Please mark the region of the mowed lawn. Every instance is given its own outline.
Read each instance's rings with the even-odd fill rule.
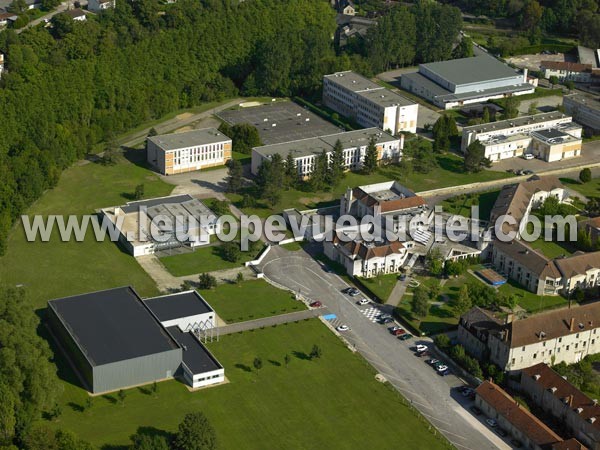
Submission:
[[[159,258],[161,262],[170,273],[175,276],[184,276],[239,267],[247,261],[253,260],[256,255],[254,252],[246,251],[241,252],[241,256],[239,260],[235,262],[228,261],[222,258],[220,252],[220,245],[209,245],[211,246],[197,248],[192,252]]]
[[[157,294],[156,285],[132,257],[107,238],[104,242],[96,242],[91,229],[83,242],[62,242],[56,231],[49,242],[27,242],[22,226],[19,222],[10,235],[6,255],[0,258],[0,281],[7,285],[23,284],[27,288],[36,308],[45,306],[48,299],[131,284],[142,296]],[[63,173],[57,187],[45,193],[27,212],[31,219],[35,215],[46,215],[93,214],[97,208],[123,204],[129,200],[137,185],[144,184],[146,198],[169,195],[173,187],[163,182],[151,171],[120,157],[116,165],[108,166],[92,163],[70,167]]]
[[[129,443],[129,437],[139,426],[157,432],[165,431],[174,432],[186,412],[203,411],[217,431],[219,449],[332,449],[389,448],[432,449],[449,448],[429,431],[423,420],[412,412],[398,393],[390,387],[376,381],[371,367],[359,356],[352,353],[317,318],[299,322],[221,337],[220,341],[206,344],[224,366],[229,383],[191,393],[181,384],[175,381],[160,383],[157,399],[140,389],[127,390],[124,406],[116,403],[115,396],[94,398],[92,409],[82,413],[79,408],[88,396],[83,390],[67,383],[61,406],[63,413],[54,426],[72,430],[95,445],[116,449]],[[315,343],[322,349],[322,358],[311,361],[307,355]],[[253,366],[255,357],[261,358],[264,367],[257,373]],[[284,362],[286,353],[292,358],[287,368]]]
[[[275,288],[263,280],[250,280],[235,284],[222,284],[211,290],[201,290],[200,292],[217,313],[219,317],[229,323],[251,320],[276,315],[300,311],[306,309],[303,303],[294,299],[293,295],[289,292]]]
[[[589,183],[582,183],[578,180],[574,180],[569,178],[559,178],[568,188],[572,189],[589,198],[600,198],[600,177],[592,179]]]

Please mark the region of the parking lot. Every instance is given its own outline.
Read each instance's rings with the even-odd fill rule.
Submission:
[[[453,373],[443,376],[425,362],[432,356],[417,357],[414,349],[417,344],[432,346],[431,340],[416,337],[402,341],[387,328],[402,325],[392,322],[384,324],[377,322],[377,315],[391,313],[391,306],[373,304],[359,305],[358,301],[365,295],[353,296],[343,293],[348,286],[341,278],[316,261],[303,251],[289,252],[279,247],[274,247],[259,267],[268,279],[287,287],[312,301],[320,301],[334,317],[330,317],[330,324],[335,328],[346,326],[348,330],[338,332],[382,375],[399,391],[434,425],[458,448],[471,449],[511,448],[504,441],[487,427],[469,410],[470,400],[454,393],[457,388],[466,384]]]
[[[306,109],[291,101],[278,101],[271,104],[221,111],[217,116],[232,125],[243,123],[248,123],[256,127],[264,145],[268,145],[333,134],[343,131],[336,126],[328,122]]]

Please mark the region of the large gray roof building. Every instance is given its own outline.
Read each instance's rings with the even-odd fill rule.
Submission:
[[[214,310],[195,292],[183,292],[143,301],[131,287],[123,287],[48,301],[47,316],[53,335],[59,341],[86,388],[93,393],[107,392],[179,376],[194,388],[223,381],[224,369],[204,346],[196,335],[198,329],[205,331],[214,326]]]
[[[472,103],[476,103],[512,95],[520,95],[534,92],[534,87],[527,83],[527,73],[520,74],[505,64],[488,55],[482,55],[473,57],[425,64],[420,64],[418,72],[405,74],[401,78],[401,85],[403,89],[425,98],[437,106],[447,109]]]

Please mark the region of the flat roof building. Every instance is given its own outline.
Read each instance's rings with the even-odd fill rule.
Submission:
[[[352,118],[359,124],[365,127],[377,127],[394,135],[404,132],[416,133],[418,114],[418,104],[390,90],[383,87],[352,71],[345,71],[323,76],[323,103],[330,108],[345,116]]]
[[[566,113],[572,115],[573,119],[584,127],[591,134],[596,134],[600,133],[600,102],[599,98],[595,96],[575,93],[575,94],[567,95],[563,97],[563,106]]]
[[[223,381],[224,372],[222,367],[203,346],[197,334],[213,327],[214,312],[197,293],[186,292],[143,301],[131,286],[107,290],[48,301],[48,319],[52,332],[77,370],[86,388],[96,394],[153,382],[181,375],[189,378],[191,387],[201,387],[196,381],[210,371],[210,384]],[[194,312],[205,311],[202,315],[187,316],[194,297],[199,305]],[[176,325],[168,326],[157,317],[166,315],[173,318],[169,322],[177,321]],[[218,372],[220,378],[213,378],[214,372]],[[182,303],[186,303],[188,308],[181,309]],[[188,358],[187,367],[181,366]]]
[[[400,158],[404,140],[402,136],[398,139],[376,128],[356,130],[329,135],[282,143],[255,147],[252,151],[252,162],[251,167],[252,173],[256,175],[264,160],[269,159],[275,154],[279,154],[284,161],[290,153],[295,160],[299,176],[304,178],[309,177],[313,170],[316,157],[324,151],[330,156],[338,139],[344,149],[344,166],[349,170],[359,169],[363,163],[365,153],[371,139],[375,139],[378,152],[378,160],[396,160]]]
[[[168,175],[178,174],[223,165],[231,159],[232,143],[231,139],[215,128],[205,128],[191,131],[148,137],[147,142],[147,159],[161,174]]]
[[[528,154],[532,154],[537,157],[548,162],[552,162],[581,155],[582,141],[582,128],[573,122],[572,117],[559,112],[537,114],[500,121],[463,127],[461,148],[464,153],[472,142],[478,141],[485,146],[485,156],[493,162]]]
[[[105,208],[100,210],[104,220],[108,220],[118,234],[118,240],[129,253],[136,257],[155,253],[156,251],[183,246],[195,247],[208,244],[210,240],[210,236],[219,233],[219,224],[218,217],[204,203],[187,194],[130,202],[125,205]]]
[[[401,80],[402,88],[426,99],[441,108],[448,109],[472,103],[478,103],[509,96],[526,94],[534,92],[534,88],[527,80],[527,72],[520,74],[505,64],[488,55],[482,55],[474,57],[465,58],[419,65],[419,71],[402,75]]]

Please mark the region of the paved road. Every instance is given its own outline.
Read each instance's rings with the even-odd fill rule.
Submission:
[[[219,335],[233,334],[234,333],[245,331],[287,323],[295,322],[301,320],[319,317],[319,316],[328,314],[328,310],[325,308],[320,308],[316,309],[311,309],[285,314],[277,315],[255,320],[234,323],[216,328]]]
[[[411,349],[416,340],[402,342],[390,335],[384,326],[372,322],[368,315],[375,312],[374,306],[358,306],[353,299],[341,293],[346,284],[340,277],[326,271],[304,251],[291,252],[275,246],[259,267],[268,278],[291,289],[312,300],[320,300],[336,318],[332,325],[347,324],[352,329],[343,335],[379,373],[383,374],[390,383],[410,401],[437,428],[459,449],[483,450],[488,449],[507,449],[511,447],[491,431],[477,418],[470,413],[463,397],[457,394],[455,388],[463,384],[462,380],[453,375],[441,378],[422,360],[416,357]],[[418,339],[417,342],[431,343],[426,339]],[[384,310],[390,310],[389,306],[380,306]]]

